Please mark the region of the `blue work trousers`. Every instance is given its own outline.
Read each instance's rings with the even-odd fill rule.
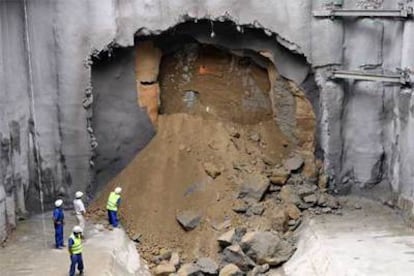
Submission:
[[[61,223],[59,224],[55,224],[55,244],[56,248],[59,248],[64,246],[64,241],[63,224]]]
[[[106,210],[108,211],[108,219],[110,224],[114,227],[118,227],[118,223],[119,223],[117,215],[117,211]]]
[[[78,269],[80,273],[82,273],[84,268],[82,256],[82,254],[73,254],[70,256],[71,262],[69,276],[74,276],[75,274],[76,268],[76,264]]]

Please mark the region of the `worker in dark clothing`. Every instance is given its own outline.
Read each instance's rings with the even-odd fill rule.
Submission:
[[[71,263],[70,266],[69,276],[75,276],[76,266],[79,271],[79,275],[83,275],[84,265],[83,266],[82,249],[82,240],[81,236],[82,232],[83,229],[79,226],[78,225],[73,228],[73,232],[70,236],[68,240],[68,249],[70,256]]]
[[[62,249],[64,246],[64,235],[63,231],[64,227],[64,213],[62,208],[63,200],[59,199],[55,201],[55,208],[53,212],[53,219],[55,231],[55,245],[56,249]]]
[[[110,224],[114,227],[118,227],[118,223],[119,223],[117,214],[119,206],[120,206],[121,198],[120,194],[122,190],[122,188],[120,187],[116,187],[113,192],[111,192],[108,198],[107,205],[108,219]]]

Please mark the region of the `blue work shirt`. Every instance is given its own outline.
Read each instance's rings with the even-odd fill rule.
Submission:
[[[54,222],[63,222],[64,220],[64,213],[62,208],[55,208],[53,212],[53,218]]]

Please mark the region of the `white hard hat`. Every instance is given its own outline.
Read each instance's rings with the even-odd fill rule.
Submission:
[[[78,190],[75,194],[76,199],[77,198],[81,198],[83,196],[83,192],[79,191]]]
[[[120,187],[116,187],[114,190],[114,191],[116,194],[120,194],[122,190],[122,188]]]
[[[80,225],[75,225],[77,226],[74,226],[73,231],[75,233],[82,233],[83,232],[82,227],[78,226]]]
[[[60,207],[63,203],[63,200],[61,199],[59,199],[55,201],[55,205],[56,207]]]

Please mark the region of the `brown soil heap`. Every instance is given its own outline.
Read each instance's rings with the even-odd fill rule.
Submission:
[[[267,70],[256,65],[249,59],[238,57],[213,48],[190,47],[171,56],[163,57],[160,76],[162,114],[158,119],[157,134],[150,143],[108,186],[94,204],[93,208],[103,215],[105,203],[109,192],[116,186],[122,186],[121,222],[131,236],[141,235],[141,249],[146,257],[159,254],[162,248],[178,250],[185,253],[188,259],[203,256],[216,256],[218,251],[216,239],[228,227],[246,226],[266,230],[280,227],[274,225],[278,211],[283,208],[274,200],[264,202],[264,214],[247,218],[233,211],[239,203],[237,199],[243,181],[250,175],[272,176],[275,166],[285,160],[294,149],[294,145],[284,136],[274,121],[271,102],[269,96],[270,86]],[[176,216],[179,212],[189,210],[201,214],[201,222],[194,230],[185,231],[176,220]]]

